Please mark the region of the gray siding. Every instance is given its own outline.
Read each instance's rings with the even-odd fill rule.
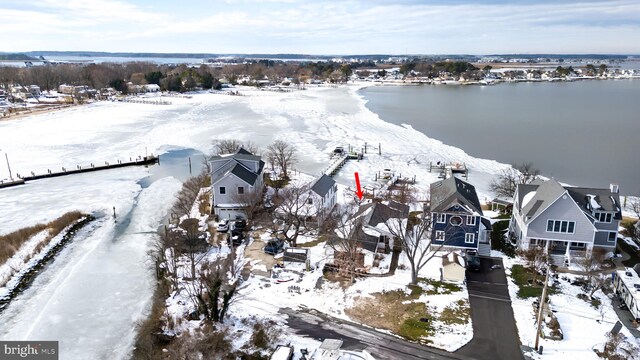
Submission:
[[[608,237],[609,231],[598,231],[596,234],[594,244],[600,246],[611,246],[611,247],[615,246],[615,240],[614,242],[610,242],[608,241]],[[616,230],[611,230],[614,231]]]
[[[617,231],[619,226],[619,221],[613,219],[611,223],[597,222],[595,222],[595,225],[598,230]]]
[[[255,173],[257,173],[258,169],[258,165],[259,166],[257,161],[246,160],[242,159],[243,160],[238,159],[239,162],[246,167]]]
[[[527,237],[531,238],[554,239],[572,241],[578,241],[593,242],[594,236],[593,226],[586,216],[577,206],[571,197],[566,194],[562,196],[530,223],[528,227]],[[575,221],[575,232],[572,234],[550,232],[546,232],[547,222],[549,219],[554,220],[560,220]]]
[[[214,206],[220,204],[227,204],[236,202],[232,199],[237,195],[237,190],[238,186],[243,186],[246,192],[250,191],[250,186],[243,181],[232,175],[230,175],[225,177],[218,182],[214,186]],[[226,187],[226,194],[220,194],[220,187]]]

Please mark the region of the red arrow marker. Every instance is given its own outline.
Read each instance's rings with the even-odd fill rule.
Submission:
[[[355,180],[357,188],[356,194],[361,201],[364,193],[362,192],[360,183],[358,171],[354,173],[355,177]]]

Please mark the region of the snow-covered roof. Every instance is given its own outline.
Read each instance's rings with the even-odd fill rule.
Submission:
[[[466,267],[466,263],[465,259],[461,256],[454,252],[452,252],[442,257],[443,265],[443,267],[448,265],[451,264],[456,264],[462,267]]]
[[[640,316],[640,308],[637,306],[640,302],[640,278],[635,270],[630,268],[623,270],[616,270],[616,276],[622,281],[632,297],[634,298],[633,304],[636,308],[630,310],[634,316]]]

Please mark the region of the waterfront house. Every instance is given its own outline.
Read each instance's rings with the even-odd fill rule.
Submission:
[[[390,240],[392,236],[389,230],[389,225],[394,226],[388,222],[397,219],[407,219],[409,212],[409,206],[393,201],[386,201],[384,202],[378,202],[370,203],[360,206],[358,210],[353,217],[354,221],[362,225],[354,227],[354,231],[358,231],[357,236],[360,247],[373,253],[389,253],[392,245]]]
[[[264,163],[259,156],[254,155],[241,147],[236,153],[214,156],[209,159],[211,170],[213,205],[214,213],[221,219],[225,218],[246,217],[241,200],[243,195],[255,194],[257,189],[262,190],[263,186],[263,173]]]
[[[321,222],[329,215],[336,204],[337,200],[337,186],[335,180],[325,174],[316,179],[310,187],[309,195],[306,199],[308,206],[312,206],[316,209],[312,213],[316,214],[319,222]]]
[[[491,223],[484,216],[474,186],[456,177],[455,176],[430,184],[430,210],[432,218],[431,246],[444,250],[453,250],[476,251],[481,255],[490,255],[489,235],[491,228]]]
[[[616,246],[617,232],[622,215],[621,211],[618,186],[613,184],[608,188],[592,188],[563,186],[553,179],[539,183],[518,185],[514,196],[513,212],[509,227],[510,238],[521,250],[539,246],[549,253],[552,263],[559,266],[570,265],[575,258],[584,256],[595,248],[614,251]]]

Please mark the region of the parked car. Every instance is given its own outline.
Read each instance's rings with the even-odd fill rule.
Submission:
[[[284,243],[284,241],[279,239],[272,239],[267,242],[267,243],[263,250],[266,254],[275,255],[283,251]]]
[[[232,229],[227,235],[227,243],[230,247],[233,243],[233,246],[237,246],[241,245],[244,241],[245,238],[243,232],[236,229]]]
[[[234,229],[236,230],[243,231],[246,227],[247,223],[245,222],[247,221],[241,218],[237,217],[234,223]]]
[[[229,229],[229,220],[225,219],[224,219],[217,224],[217,231],[223,233],[228,231]]]
[[[480,257],[475,252],[471,252],[467,254],[466,259],[467,265],[467,269],[474,271],[479,271],[480,269]]]

